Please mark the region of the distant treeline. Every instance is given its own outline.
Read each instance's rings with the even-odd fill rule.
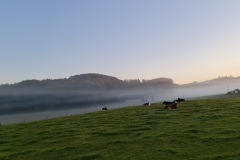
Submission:
[[[201,86],[214,85],[219,84],[230,83],[228,84],[233,83],[240,83],[240,75],[239,77],[227,76],[222,76],[224,77],[220,77],[213,79],[200,82],[194,81],[194,82],[182,85],[180,86],[186,87]]]
[[[18,83],[12,84],[4,84],[0,85],[0,92],[4,90],[15,89],[31,88],[31,89],[35,88],[48,89],[71,89],[69,90],[76,89],[119,89],[134,88],[165,87],[171,87],[173,86],[184,87],[203,86],[222,83],[228,82],[226,83],[231,83],[240,82],[240,77],[227,76],[215,78],[215,79],[198,82],[197,81],[190,83],[181,85],[175,84],[173,80],[169,78],[159,78],[148,80],[142,79],[144,80],[137,79],[125,80],[121,80],[115,77],[99,74],[93,73],[89,73],[91,74],[84,74],[72,76],[68,78],[54,79],[34,80],[36,79],[30,80],[25,80]]]
[[[139,79],[133,80],[121,80],[115,77],[108,76],[99,74],[80,74],[82,75],[77,75],[69,77],[70,78],[56,79],[32,80],[25,80],[21,82],[13,84],[8,84],[0,85],[0,89],[8,89],[29,88],[39,88],[44,89],[42,88],[53,89],[115,89],[134,88],[138,88],[156,86],[169,86],[174,85],[173,80],[168,78],[160,78],[149,80],[144,80],[140,81]]]

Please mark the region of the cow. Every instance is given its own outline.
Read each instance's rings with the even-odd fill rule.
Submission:
[[[176,101],[171,102],[167,101],[164,101],[162,104],[166,105],[174,103]]]
[[[174,100],[178,103],[180,103],[185,101],[185,99],[179,98],[176,100]]]
[[[172,109],[176,109],[177,107],[177,102],[176,101],[170,102],[164,101],[163,104],[165,105],[164,108],[165,109],[170,109],[168,108]]]
[[[151,106],[151,103],[149,102],[145,103],[142,105],[147,106]]]
[[[103,107],[101,110],[108,110],[107,107]]]

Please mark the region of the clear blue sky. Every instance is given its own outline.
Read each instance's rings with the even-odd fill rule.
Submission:
[[[0,0],[0,84],[7,83],[15,83],[27,79],[66,78],[73,75],[87,73],[99,73],[114,76],[120,79],[151,79],[161,77],[170,77],[177,83],[185,83],[210,79],[220,76],[240,76],[240,1],[234,0],[113,0]]]

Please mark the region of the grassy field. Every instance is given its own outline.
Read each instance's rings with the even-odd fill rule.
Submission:
[[[0,160],[7,160],[91,160],[95,159],[118,160],[178,160],[182,159],[207,160],[240,160],[240,98],[218,98],[220,99],[200,100],[192,100],[179,104],[179,108],[175,110],[164,110],[162,104],[155,104],[149,107],[141,106],[124,108],[85,114],[35,122],[4,126],[0,126]]]

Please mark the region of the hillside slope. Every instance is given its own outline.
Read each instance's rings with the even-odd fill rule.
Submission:
[[[0,126],[0,160],[7,160],[11,159],[18,160],[40,160],[44,159],[81,160],[97,159],[106,160],[112,159],[116,160],[143,159],[159,160],[160,159],[174,159],[183,160],[188,159],[221,160],[240,159],[240,148],[238,147],[240,143],[240,125],[239,121],[240,107],[239,108],[240,98],[230,98],[226,99],[216,99],[189,101],[180,104],[177,110],[164,110],[162,104],[155,104],[150,107],[139,106],[99,112],[35,122],[15,125],[5,126]]]

